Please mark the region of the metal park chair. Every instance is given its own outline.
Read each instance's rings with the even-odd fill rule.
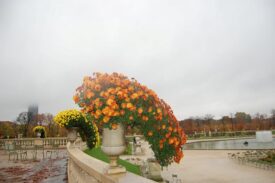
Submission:
[[[54,143],[54,141],[52,141],[51,144],[51,149],[46,150],[46,156],[47,158],[48,154],[50,154],[50,158],[52,158],[52,154],[54,154],[55,152],[56,156],[57,157],[58,157],[59,151],[59,144]]]
[[[37,139],[35,140],[34,141],[34,147],[32,152],[33,154],[33,159],[36,160],[37,158],[37,154],[38,150],[42,150],[43,158],[44,160],[44,143],[42,139]]]
[[[20,157],[20,160],[26,160],[27,158],[27,151],[25,146],[17,145],[15,145],[15,148],[17,152]]]
[[[9,161],[10,161],[12,156],[13,156],[15,161],[15,156],[17,161],[18,159],[18,152],[16,151],[15,144],[13,143],[7,143],[6,145],[5,143],[5,147],[8,148],[6,150],[9,156]]]

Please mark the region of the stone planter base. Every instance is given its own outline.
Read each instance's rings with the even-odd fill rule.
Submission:
[[[37,137],[40,138],[41,137],[41,133],[39,132],[37,132]]]
[[[72,145],[74,143],[77,138],[77,135],[78,127],[72,127],[68,129],[68,133],[67,137],[68,141],[70,141]]]
[[[111,147],[107,147],[101,146],[102,150],[107,154],[111,154],[113,155],[108,155],[110,161],[109,166],[107,170],[107,174],[113,174],[124,173],[126,172],[126,168],[122,166],[117,164],[118,156],[124,152],[126,148],[125,146]]]
[[[107,174],[112,175],[112,174],[125,173],[126,172],[126,168],[122,166],[119,165],[118,167],[115,167],[107,169]]]
[[[126,168],[122,166],[117,164],[117,162],[118,156],[109,156],[110,162],[109,166],[107,170],[107,174],[113,174],[124,173],[126,172]]]

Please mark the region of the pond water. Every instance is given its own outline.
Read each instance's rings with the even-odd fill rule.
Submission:
[[[248,139],[228,140],[214,141],[200,142],[196,142],[185,144],[182,148],[188,150],[192,149],[205,150],[205,149],[209,150],[216,149],[227,149],[231,150],[236,149],[238,150],[243,149],[275,149],[275,138],[273,138],[271,142],[259,142],[255,139]]]

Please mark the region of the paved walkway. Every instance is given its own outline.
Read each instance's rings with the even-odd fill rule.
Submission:
[[[228,153],[232,152],[236,153],[236,151],[224,150],[184,150],[184,157],[181,161],[180,164],[174,163],[167,168],[163,168],[163,170],[161,173],[164,179],[172,182],[173,178],[172,177],[173,173],[177,175],[178,179],[180,179],[182,183],[275,183],[275,171],[259,169],[248,165],[242,165],[228,158]],[[127,159],[136,158],[144,160],[153,156],[152,150],[149,148],[149,144],[145,141],[142,146],[145,150],[145,155],[133,156],[122,156],[123,159]]]
[[[173,179],[172,178],[172,174],[177,174],[180,179],[185,183],[196,183],[200,182],[207,183],[275,183],[275,172],[273,171],[260,169],[246,165],[242,165],[228,158],[227,157],[227,153],[231,151],[223,150],[185,150],[184,152],[185,156],[179,165],[175,163],[168,167],[168,169],[164,169],[162,173],[163,177],[169,180]],[[236,152],[235,150],[230,152]]]
[[[27,160],[8,161],[8,155],[2,149],[0,152],[0,183],[58,183],[67,182],[67,155],[66,150],[60,150],[58,157],[54,154],[51,159],[49,157],[42,158],[42,151],[38,152],[38,156],[37,160],[32,160],[31,152],[28,152]]]

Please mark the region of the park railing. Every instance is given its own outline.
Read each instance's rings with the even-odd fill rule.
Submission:
[[[50,147],[54,144],[59,146],[61,148],[66,148],[67,141],[67,137],[51,137],[47,138],[23,138],[5,139],[0,139],[0,149],[4,149],[5,144],[10,143],[14,143],[15,145],[26,146],[34,146],[35,140],[40,139],[38,140],[42,140],[44,147]]]

